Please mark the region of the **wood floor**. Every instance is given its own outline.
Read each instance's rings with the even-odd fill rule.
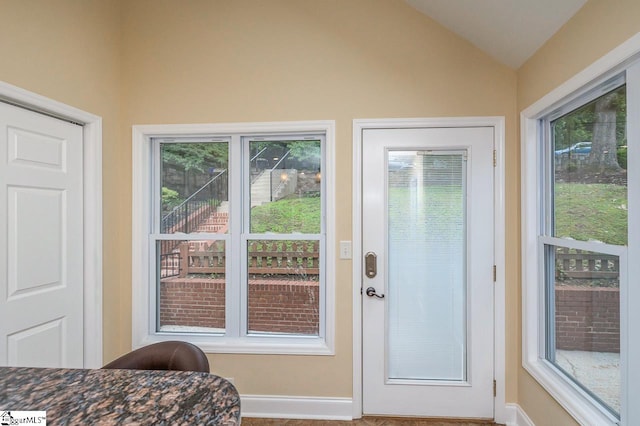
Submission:
[[[411,419],[380,417],[366,417],[361,419],[352,421],[305,420],[275,419],[242,418],[242,426],[278,426],[282,425],[289,426],[399,426],[403,425],[412,426],[493,426],[497,425],[496,423],[483,421],[455,420],[450,420],[444,421],[441,419]]]

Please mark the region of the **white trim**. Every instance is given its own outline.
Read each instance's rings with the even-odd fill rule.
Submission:
[[[495,169],[494,192],[494,254],[497,270],[497,277],[494,290],[494,307],[495,311],[494,334],[494,377],[497,383],[496,396],[494,400],[494,416],[496,422],[503,423],[506,416],[505,405],[505,382],[506,378],[505,365],[505,234],[505,188],[504,183],[505,157],[505,117],[454,117],[448,118],[369,119],[357,119],[353,121],[353,206],[353,230],[352,241],[353,249],[352,272],[353,287],[352,291],[353,301],[353,418],[362,418],[362,313],[361,309],[362,253],[362,133],[364,129],[383,128],[446,127],[493,127],[497,162]]]
[[[628,424],[640,421],[640,406],[637,402],[637,395],[640,395],[640,338],[630,339],[622,339],[621,351],[622,403],[621,417],[629,420]],[[640,144],[640,129],[638,125],[640,121],[640,63],[636,63],[627,69],[627,122],[636,124],[628,127],[627,138],[636,142],[627,149],[627,163],[635,166],[628,169],[627,182],[630,187],[640,188]],[[627,321],[622,323],[621,336],[639,336],[637,328],[631,329],[632,323],[636,328],[640,322],[640,309],[632,309],[640,298],[640,288],[637,284],[637,278],[640,274],[640,248],[638,244],[630,244],[627,252],[628,266],[628,277],[634,277],[634,285],[629,279],[626,289],[621,289],[621,318],[627,318]],[[628,204],[628,211],[629,217],[640,217],[640,197],[629,197]],[[629,241],[640,241],[640,221],[636,220],[628,222]]]
[[[521,113],[522,227],[522,292],[523,320],[522,359],[523,366],[580,424],[617,424],[616,419],[597,408],[588,395],[572,383],[567,380],[549,363],[539,356],[543,326],[539,313],[544,301],[538,284],[539,264],[530,260],[538,258],[538,218],[541,195],[537,178],[542,166],[537,147],[539,127],[537,121],[555,104],[562,101],[580,89],[586,87],[605,74],[619,67],[640,52],[640,33],[638,33],[530,106]],[[621,360],[633,360],[632,353],[624,346],[631,334],[625,324],[632,320],[630,315],[625,322],[623,305],[629,301],[621,300]],[[639,418],[638,411],[630,412],[639,408],[631,406],[627,395],[633,395],[630,387],[627,393],[623,387],[621,416],[624,424],[631,424]],[[630,375],[632,370],[638,372],[637,366],[628,366]],[[628,380],[627,386],[635,386],[632,380]],[[621,258],[621,263],[627,258],[624,254]],[[638,355],[637,342],[634,354]],[[634,286],[628,285],[631,292]],[[627,377],[623,377],[623,386]],[[626,120],[630,123],[634,120]]]
[[[619,66],[640,52],[640,34],[639,32],[617,47],[612,50],[577,74],[572,77],[528,107],[521,113],[521,117],[537,117],[543,113],[546,109],[586,86],[604,74]]]
[[[496,164],[494,176],[494,252],[497,274],[494,290],[494,378],[497,384],[496,389],[496,396],[494,402],[494,418],[497,423],[503,422],[506,415],[504,410],[506,399],[506,338],[505,334],[506,320],[506,212],[505,185],[505,168],[506,164],[505,153],[505,117],[494,118],[496,159]]]
[[[149,250],[141,250],[145,245],[145,235],[150,229],[147,221],[141,218],[149,218],[151,209],[151,191],[148,184],[148,178],[151,169],[150,152],[150,142],[143,129],[139,126],[133,126],[132,131],[132,257],[132,349],[136,349],[149,343],[146,330],[149,319],[148,295],[149,291],[148,286],[141,285],[139,281],[148,276]],[[141,309],[133,309],[138,305]]]
[[[505,405],[505,422],[506,426],[535,426],[533,422],[519,405],[514,403],[510,403]]]
[[[174,125],[142,125],[132,126],[132,254],[132,345],[134,349],[148,344],[173,338],[185,340],[197,345],[208,353],[283,354],[306,355],[335,355],[335,185],[335,122],[327,120],[315,121],[283,122],[178,124]],[[316,134],[321,133],[325,135],[325,154],[323,175],[326,190],[325,207],[326,220],[325,299],[324,337],[298,337],[284,338],[276,336],[256,337],[223,337],[181,333],[150,333],[150,302],[148,250],[140,250],[146,243],[149,227],[151,199],[149,178],[151,165],[150,150],[151,137],[211,135],[241,136],[270,134]]]
[[[555,245],[568,248],[573,249],[597,252],[598,253],[619,256],[626,255],[627,249],[623,246],[619,246],[593,241],[582,241],[541,235],[537,238],[540,244],[551,245]]]
[[[84,269],[83,273],[84,283],[84,368],[96,368],[102,365],[103,332],[102,303],[102,119],[98,116],[0,81],[0,99],[21,107],[45,113],[61,119],[70,120],[83,126],[83,167],[84,239]]]
[[[242,417],[293,419],[349,420],[352,420],[352,398],[346,398],[283,396],[259,395],[241,395],[241,399]]]
[[[326,132],[327,135],[331,134],[335,135],[335,121],[331,120],[318,120],[314,121],[269,122],[210,123],[190,124],[139,125],[133,126],[137,131],[150,137],[159,137],[180,136],[188,134],[193,135],[239,134],[246,135],[269,133],[309,133]]]
[[[362,387],[363,380],[362,371],[362,288],[362,235],[362,133],[366,124],[354,120],[352,132],[353,148],[352,167],[353,171],[352,180],[352,321],[353,325],[352,338],[352,362],[353,386],[352,390],[353,402],[353,418],[358,419],[362,417],[363,396]]]

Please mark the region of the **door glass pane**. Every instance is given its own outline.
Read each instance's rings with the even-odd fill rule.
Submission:
[[[620,264],[618,256],[583,250],[572,249],[546,245],[545,252],[547,271],[547,297],[549,309],[547,315],[549,341],[547,345],[547,359],[556,365],[572,380],[604,404],[617,416],[620,410]]]
[[[320,307],[319,278],[320,269],[319,240],[249,240],[248,245],[248,333],[253,334],[285,334],[319,336]]]
[[[388,375],[390,379],[419,379],[465,381],[467,376],[466,359],[466,152],[410,151],[390,151],[387,156],[388,230],[388,343]]]
[[[205,241],[161,240],[156,242],[157,264],[158,322],[157,331],[200,333],[223,333],[225,329],[225,263],[226,254],[224,241]]]
[[[228,142],[162,142],[160,146],[161,163],[160,167],[161,185],[160,191],[161,207],[160,233],[168,234],[179,233],[228,233]]]

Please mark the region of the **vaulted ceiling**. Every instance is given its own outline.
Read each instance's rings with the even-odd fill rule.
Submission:
[[[556,32],[585,4],[587,0],[405,0],[412,6],[470,42],[509,67],[517,69]]]

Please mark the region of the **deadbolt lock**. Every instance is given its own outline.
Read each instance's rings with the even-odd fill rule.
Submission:
[[[373,252],[368,252],[365,256],[365,275],[370,279],[374,278],[377,274],[377,255]]]

